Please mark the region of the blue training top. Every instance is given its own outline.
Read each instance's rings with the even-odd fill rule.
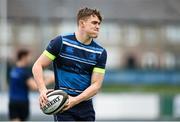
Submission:
[[[68,94],[74,95],[78,95],[88,87],[90,86],[91,82],[91,78],[92,72],[105,73],[105,68],[107,55],[106,50],[93,41],[88,45],[86,45],[82,43],[77,40],[74,33],[67,35],[63,36],[59,36],[52,40],[50,42],[46,49],[43,53],[45,55],[50,59],[53,60],[53,63],[55,75],[55,89],[61,89],[65,90]]]
[[[30,100],[28,98],[28,89],[27,82],[28,78],[32,77],[31,76],[31,74],[27,68],[23,67],[15,67],[11,70],[10,75],[10,80],[9,84],[10,82],[9,93],[10,101],[26,101]]]

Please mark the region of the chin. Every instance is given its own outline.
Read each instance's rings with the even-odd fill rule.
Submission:
[[[99,36],[97,34],[93,34],[89,37],[93,38],[97,38]]]
[[[92,38],[97,38],[99,36],[95,35],[97,36],[92,36]]]

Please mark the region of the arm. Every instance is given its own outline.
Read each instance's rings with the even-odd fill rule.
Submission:
[[[42,54],[34,64],[32,69],[33,75],[37,85],[39,92],[44,91],[42,90],[46,90],[45,82],[43,76],[43,68],[47,66],[51,63],[51,60],[49,58]]]
[[[87,100],[97,94],[98,92],[101,88],[103,79],[104,79],[104,73],[101,73],[93,72],[91,80],[91,85],[84,91],[79,95],[75,97],[73,97],[69,96],[69,100],[68,104],[64,107],[63,111],[67,110],[77,104],[78,104],[83,101]]]
[[[36,81],[37,86],[40,93],[39,101],[40,105],[40,107],[44,106],[46,104],[47,100],[47,95],[46,97],[47,90],[43,76],[43,68],[49,65],[58,55],[60,51],[62,44],[62,40],[61,36],[56,37],[55,39],[51,40],[45,51],[43,53],[34,64],[33,68],[32,69],[32,73],[33,71],[34,78]],[[54,76],[52,79],[54,80]]]
[[[47,90],[43,76],[43,68],[47,66],[51,63],[51,61],[48,57],[43,54],[37,59],[37,60],[34,64],[32,70],[34,78],[36,82],[36,84],[40,93],[40,100],[39,98],[40,106],[46,105],[44,104],[47,102],[47,98],[46,94]]]
[[[104,79],[104,74],[95,72],[93,72],[92,77],[92,81],[91,79],[92,84],[84,91],[79,95],[76,97],[77,103],[77,104],[85,100],[87,100],[97,94],[98,92],[101,88],[103,79]]]

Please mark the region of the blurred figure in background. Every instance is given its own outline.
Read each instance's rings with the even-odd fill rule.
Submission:
[[[32,77],[32,75],[31,70],[28,70],[28,67],[30,63],[31,58],[30,53],[29,51],[25,49],[22,49],[18,51],[16,58],[17,58],[16,65],[17,66],[13,67],[10,73],[9,90],[9,117],[11,121],[24,121],[28,119],[29,115],[29,100],[28,93],[29,95],[29,90],[36,90],[37,88],[34,80]],[[50,77],[44,79],[48,80],[45,82],[48,84],[54,81],[54,76],[49,76]]]

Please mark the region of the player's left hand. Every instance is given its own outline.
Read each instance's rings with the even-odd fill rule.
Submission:
[[[77,101],[75,97],[69,96],[68,101],[68,102],[64,107],[61,112],[63,112],[71,108],[78,103],[77,102]]]

